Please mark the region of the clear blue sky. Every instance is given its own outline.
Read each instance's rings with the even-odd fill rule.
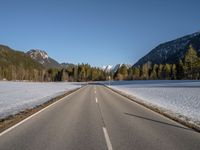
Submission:
[[[200,0],[78,0],[3,0],[0,4],[0,43],[11,47],[15,49],[26,51],[33,48],[43,49],[52,57],[60,62],[79,63],[88,63],[94,66],[100,66],[109,64],[126,63],[132,64],[160,43],[198,31],[200,31],[200,12],[199,8],[200,4]]]

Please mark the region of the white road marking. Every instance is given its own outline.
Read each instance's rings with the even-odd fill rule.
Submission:
[[[103,126],[103,130],[106,142],[108,150],[113,150],[112,145],[110,141],[110,139],[106,128],[104,127]]]
[[[96,97],[95,100],[96,98],[96,103],[98,103],[98,99]]]
[[[95,93],[96,95],[96,91],[95,89]]]
[[[63,100],[67,97],[68,97],[73,94],[77,92],[78,91],[80,91],[78,90],[74,92],[73,92],[66,96],[55,102],[44,108],[30,116],[18,123],[12,126],[4,131],[0,133],[0,137],[7,133],[18,126],[22,124],[28,120],[32,118],[45,110]]]

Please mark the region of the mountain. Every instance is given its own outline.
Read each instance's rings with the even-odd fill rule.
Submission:
[[[46,68],[61,68],[61,65],[55,60],[48,56],[48,55],[45,51],[36,49],[31,49],[33,50],[29,50],[27,53],[30,57],[41,64]]]
[[[65,68],[71,67],[72,67],[72,68],[76,66],[75,64],[69,63],[61,63],[61,65],[60,63],[61,67],[67,69]]]
[[[0,45],[0,79],[2,79],[4,78],[9,80],[14,79],[19,80],[36,79],[36,75],[40,73],[39,72],[43,70],[44,68],[42,65],[35,61],[30,58],[26,53],[19,51],[14,50],[9,47],[4,45]]]
[[[122,64],[118,64],[116,65],[112,68],[112,72],[115,73],[116,73],[118,69],[122,66]]]
[[[116,73],[119,68],[123,65],[124,65],[128,68],[129,68],[132,66],[128,64],[118,64],[114,66],[110,65],[104,66],[102,68],[105,72],[109,72]]]
[[[141,66],[146,63],[148,62],[149,63],[155,64],[176,63],[181,59],[185,56],[184,55],[188,49],[190,44],[191,45],[200,53],[200,32],[196,32],[196,33],[191,34],[165,43],[163,43],[159,45],[153,49],[146,55],[139,60],[139,61],[134,64],[135,67]]]
[[[29,68],[39,69],[43,69],[43,66],[37,62],[33,60],[25,53],[21,51],[17,51],[12,49],[9,47],[4,45],[0,45],[0,66],[7,66],[11,65],[16,66],[23,66],[28,69]]]
[[[111,65],[107,65],[102,67],[103,71],[108,72],[110,72],[112,70],[113,66]]]

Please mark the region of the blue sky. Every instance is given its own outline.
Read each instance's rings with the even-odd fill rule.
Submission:
[[[79,63],[88,63],[94,66],[100,66],[110,64],[124,63],[133,64],[153,48],[160,43],[167,41],[195,32],[200,31],[200,14],[199,12],[200,0],[5,0],[1,1],[0,16],[1,20],[0,25],[0,43],[11,47],[15,49],[26,51],[33,48],[44,49],[52,57],[60,62]]]

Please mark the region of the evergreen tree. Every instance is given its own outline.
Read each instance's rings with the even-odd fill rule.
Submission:
[[[126,65],[122,65],[119,69],[118,73],[122,76],[122,80],[125,79],[127,79],[128,74],[128,70]]]
[[[133,68],[131,66],[128,70],[128,77],[127,78],[128,80],[132,80],[133,78]]]
[[[114,77],[116,80],[126,80],[128,76],[128,70],[126,66],[127,65],[123,65],[120,67],[119,68],[115,74]]]
[[[177,70],[176,68],[177,72],[177,79],[182,80],[180,79],[185,79],[183,65],[183,61],[181,60],[179,60],[179,63],[177,65]]]
[[[78,79],[78,67],[76,65],[73,69],[73,75],[74,81],[76,81],[77,83]]]
[[[151,71],[150,78],[151,80],[155,80],[158,79],[157,73],[158,71],[158,65],[156,64],[154,64],[153,69]]]
[[[163,73],[164,79],[170,80],[171,78],[171,65],[169,64],[165,64],[163,68]]]
[[[185,55],[183,61],[184,65],[183,67],[185,76],[187,77],[185,78],[191,79],[195,79],[197,75],[197,74],[199,71],[198,66],[199,62],[199,58],[197,54],[197,51],[191,46],[193,45],[190,45],[188,50]]]
[[[68,81],[69,75],[68,77],[68,72],[64,69],[62,69],[61,72],[61,81]]]
[[[136,67],[133,67],[133,79],[136,80],[140,79],[140,69]]]
[[[176,64],[173,64],[171,68],[171,79],[173,80],[177,79],[177,69]]]
[[[141,73],[141,78],[145,80],[148,80],[149,78],[149,67],[150,69],[149,64],[148,62],[146,63],[143,65],[142,64]]]
[[[164,79],[163,74],[163,65],[161,64],[159,64],[158,69],[158,74],[157,72],[158,78],[159,80]]]

